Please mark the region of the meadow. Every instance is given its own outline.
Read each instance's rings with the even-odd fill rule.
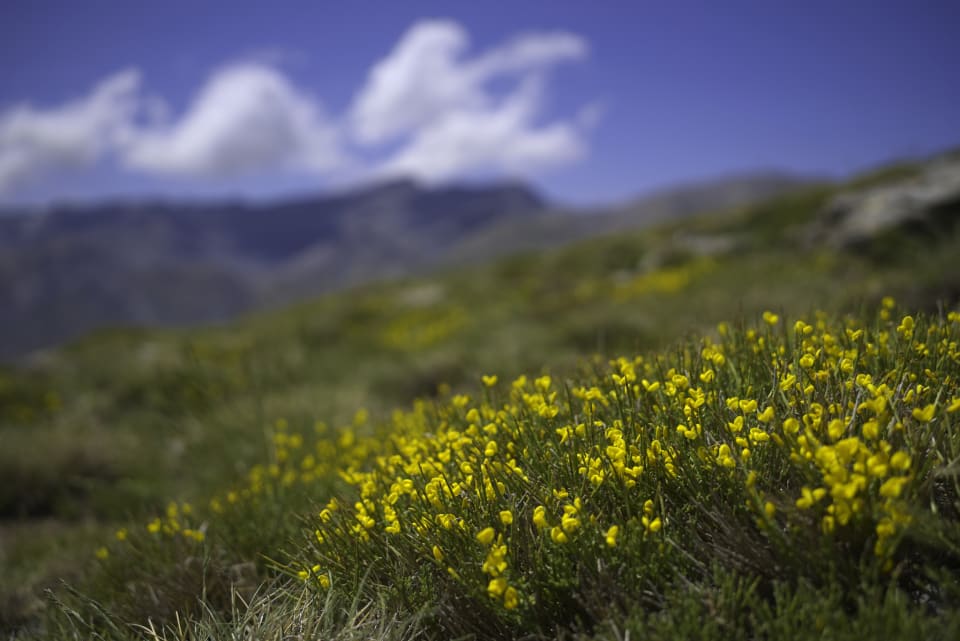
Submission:
[[[746,208],[420,278],[374,284],[210,329],[105,331],[0,373],[0,529],[3,539],[0,623],[12,638],[89,639],[331,639],[952,638],[959,636],[960,315],[955,308],[960,279],[953,265],[960,245],[956,231],[883,237],[853,251],[804,242],[804,229],[837,188],[825,185]],[[863,178],[861,184],[903,175],[899,169]]]

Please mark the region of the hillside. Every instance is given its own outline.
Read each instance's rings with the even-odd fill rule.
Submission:
[[[638,229],[668,221],[680,221],[694,215],[726,210],[758,203],[776,196],[828,183],[774,172],[759,172],[751,174],[738,175],[665,188],[621,204],[584,210],[564,210],[568,215],[555,215],[551,212],[520,218],[503,219],[462,240],[451,253],[461,262],[481,262],[496,254],[493,248],[509,247],[511,252],[549,249],[587,238]]]
[[[602,639],[608,624],[665,639],[690,634],[708,617],[734,617],[716,629],[714,639],[736,630],[796,633],[815,609],[848,638],[871,638],[846,624],[843,612],[860,607],[864,627],[885,611],[892,618],[872,634],[922,627],[934,636],[957,629],[957,594],[934,591],[928,579],[936,560],[954,554],[955,521],[925,512],[933,492],[944,515],[957,508],[932,475],[956,456],[953,397],[958,395],[950,345],[958,341],[954,314],[960,295],[957,201],[937,200],[930,220],[892,220],[867,241],[850,245],[823,240],[832,221],[862,215],[849,194],[879,187],[908,189],[929,174],[922,165],[864,176],[845,186],[817,186],[765,201],[457,270],[366,285],[285,309],[257,313],[215,329],[102,331],[3,372],[0,381],[0,507],[3,559],[0,624],[25,636],[103,633],[108,638],[189,638],[175,633],[154,637],[129,625],[174,623],[174,611],[189,612],[199,638],[227,636],[233,624],[301,619],[304,611],[328,612],[313,620],[329,632],[358,630],[356,638],[412,638],[402,630],[432,629],[440,639],[469,632],[480,638],[510,638],[521,633],[555,638],[573,629]],[[754,427],[771,434],[815,411],[802,387],[784,399],[775,388],[791,374],[799,378],[804,326],[810,325],[826,379],[813,378],[821,410],[853,400],[846,385],[916,376],[911,397],[899,386],[896,409],[912,431],[886,439],[913,462],[891,476],[907,478],[918,524],[903,557],[875,553],[882,516],[895,520],[889,541],[908,530],[884,505],[881,481],[861,490],[872,503],[836,548],[824,537],[824,512],[814,519],[795,506],[823,470],[789,467],[789,455],[755,443],[755,468],[737,443],[737,472],[757,471],[756,498],[742,481],[725,485],[705,472],[673,486],[666,476],[645,477],[636,497],[592,491],[570,449],[522,458],[532,485],[507,488],[508,502],[478,497],[484,509],[450,508],[470,523],[464,531],[421,548],[412,534],[393,544],[398,556],[343,558],[319,540],[345,536],[310,519],[334,496],[359,497],[381,447],[401,447],[398,434],[417,444],[492,424],[501,436],[484,438],[479,457],[527,437],[512,431],[528,424],[538,440],[588,421],[583,390],[635,394],[623,366],[607,360],[625,355],[642,379],[713,390],[698,433],[681,404],[643,404],[634,416],[619,396],[593,415],[626,439],[647,438],[644,425],[661,425],[683,471],[697,469],[698,449],[681,446],[705,434],[717,440],[739,411],[748,441]],[[931,604],[932,616],[918,611],[909,590],[886,592],[870,572],[882,572],[889,559]],[[525,395],[555,395],[557,415],[508,419]],[[37,597],[63,577],[102,606],[58,590],[79,619]],[[426,602],[463,616],[463,630],[440,627],[417,608]],[[600,467],[618,459],[614,432],[593,433]],[[731,363],[704,381],[704,348],[719,344]],[[596,543],[585,557],[553,548],[576,531]],[[852,452],[851,465],[876,455],[869,428],[857,421],[854,433],[869,450]],[[796,580],[788,586],[763,573],[757,585],[742,582],[760,566],[779,569]],[[943,449],[924,449],[912,429],[929,423]],[[696,521],[733,524],[716,536],[694,536]],[[660,542],[671,550],[648,569],[640,570]],[[255,607],[231,613],[231,589]],[[721,469],[719,440],[703,444]],[[694,567],[682,564],[687,555],[717,562]],[[903,339],[907,329],[926,345],[926,352]],[[538,504],[550,528],[533,528]],[[717,505],[703,498],[720,486],[725,493]],[[318,589],[300,593],[299,571]],[[863,345],[856,359],[834,348]],[[735,618],[742,607],[758,614],[750,622]],[[371,574],[344,579],[357,567],[371,567]],[[864,586],[859,606],[844,596]],[[677,507],[694,496],[701,512]],[[564,517],[581,519],[573,531],[563,528]],[[508,548],[501,560],[486,558],[502,545]],[[769,404],[778,422],[760,421]],[[821,571],[849,578],[832,585]],[[261,639],[290,632],[262,629]],[[720,403],[736,395],[739,410]],[[461,558],[438,569],[439,558]]]
[[[96,328],[126,326],[184,326],[225,321],[249,310],[273,307],[364,282],[422,273],[438,266],[483,262],[525,249],[549,247],[617,229],[635,228],[668,218],[679,218],[712,208],[747,204],[797,187],[805,182],[778,175],[758,174],[675,188],[608,211],[562,210],[523,185],[514,183],[426,188],[409,181],[398,181],[337,194],[266,204],[235,202],[196,204],[171,202],[116,203],[55,207],[35,212],[6,212],[0,219],[0,359],[9,359],[77,337]]]
[[[5,327],[0,356],[18,355],[104,326],[175,325],[222,321],[254,307],[280,302],[437,262],[449,243],[501,217],[520,216],[544,209],[542,200],[523,186],[507,185],[473,189],[457,188],[428,191],[406,181],[341,195],[261,206],[238,203],[195,205],[171,203],[121,204],[71,208],[0,218],[0,245],[4,258],[0,271],[0,326]]]

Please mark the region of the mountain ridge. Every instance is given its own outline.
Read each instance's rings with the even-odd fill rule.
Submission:
[[[507,181],[484,184],[457,184],[428,188],[406,178],[334,193],[292,198],[269,203],[223,202],[127,201],[53,207],[43,211],[0,216],[0,359],[12,359],[71,339],[98,328],[114,326],[173,326],[222,322],[246,311],[283,304],[376,279],[406,276],[442,266],[475,263],[509,253],[559,245],[598,234],[647,225],[666,219],[748,204],[808,184],[804,179],[757,173],[672,188],[620,206],[603,208],[571,208],[552,203],[523,182]]]

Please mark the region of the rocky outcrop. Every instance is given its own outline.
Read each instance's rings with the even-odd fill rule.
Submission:
[[[949,229],[960,220],[960,157],[941,159],[930,163],[919,175],[891,184],[841,194],[829,202],[820,213],[814,225],[811,241],[835,247],[853,247],[866,244],[883,233],[901,231],[924,231],[936,233]]]

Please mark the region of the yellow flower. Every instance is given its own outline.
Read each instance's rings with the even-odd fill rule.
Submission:
[[[779,387],[781,391],[787,391],[792,388],[793,388],[797,381],[795,374],[790,373],[785,376],[779,383]]]
[[[951,399],[950,403],[945,410],[949,413],[957,412],[960,408],[960,397],[956,397]]]
[[[105,547],[99,547],[95,552],[96,558],[100,560],[106,560],[109,556],[109,550]]]
[[[615,547],[617,544],[617,539],[619,532],[619,525],[613,525],[607,530],[606,537],[606,544],[610,547]]]
[[[535,507],[532,518],[533,522],[539,529],[544,529],[550,526],[546,518],[546,508],[542,505],[538,505],[540,506]]]
[[[899,451],[894,453],[890,460],[890,465],[895,469],[902,471],[907,471],[911,465],[911,457],[906,452]]]
[[[125,541],[128,536],[128,532],[126,528],[122,528],[117,530],[115,534],[117,541]]]
[[[444,555],[441,549],[438,545],[433,545],[432,552],[434,557],[438,562],[443,561]]]
[[[818,488],[812,491],[807,487],[803,487],[801,490],[802,496],[796,502],[796,506],[800,509],[808,509],[821,499],[826,495],[826,488]]]
[[[912,411],[913,418],[919,422],[924,423],[928,423],[933,419],[936,407],[935,404],[930,404],[922,409],[918,408],[914,408]]]
[[[542,392],[546,392],[550,389],[552,382],[552,378],[548,375],[543,375],[535,380],[535,386]]]
[[[493,457],[497,452],[498,447],[496,441],[490,440],[486,445],[484,453],[486,457]]]
[[[505,545],[494,545],[489,552],[481,568],[484,573],[488,574],[492,577],[496,577],[502,575],[506,570],[508,566],[506,559],[507,550]]]
[[[500,519],[503,525],[510,525],[513,521],[513,517],[512,512],[508,510],[504,510],[499,513]]]
[[[830,437],[834,440],[839,439],[843,434],[846,428],[844,422],[839,419],[833,419],[828,423],[827,431]]]
[[[866,468],[869,475],[879,478],[885,477],[889,471],[885,455],[881,453],[869,457],[866,463]]]
[[[915,325],[914,319],[910,315],[903,317],[900,324],[897,328],[897,332],[906,339],[912,338]]]
[[[482,378],[483,385],[489,388],[495,386],[498,381],[498,377],[495,375],[483,375]]]
[[[507,588],[507,580],[502,577],[496,577],[498,578],[491,579],[488,585],[487,592],[491,598],[496,598],[503,595]]]
[[[906,477],[892,477],[883,483],[880,488],[880,495],[886,498],[898,498],[902,492],[902,487],[910,480]]]
[[[205,539],[205,533],[201,530],[188,529],[183,530],[182,534],[186,537],[192,539],[198,543],[202,543]]]
[[[555,543],[562,544],[568,542],[568,538],[562,528],[558,526],[554,526],[556,527],[551,528],[551,538]]]
[[[329,587],[329,578],[324,575],[320,575],[321,569],[321,565],[317,564],[308,570],[305,569],[298,572],[298,577],[302,580],[306,581],[312,576],[316,576],[323,587]]]
[[[779,321],[779,316],[769,311],[764,311],[762,315],[764,322],[771,326],[776,325]]]
[[[828,515],[823,517],[821,524],[822,531],[826,534],[829,534],[833,532],[835,528],[835,519],[831,516]]]
[[[569,514],[564,514],[561,518],[561,526],[564,532],[569,533],[573,532],[579,528],[581,524],[579,519]]]
[[[889,518],[883,518],[878,523],[876,527],[876,532],[879,538],[889,538],[895,534],[896,530],[894,522]]]
[[[791,435],[796,434],[799,430],[799,422],[795,417],[790,417],[784,421],[783,425],[783,429],[786,434]]]
[[[518,607],[519,601],[519,595],[517,590],[512,587],[508,587],[504,593],[504,607],[509,610]]]
[[[485,545],[489,545],[493,542],[495,535],[495,530],[491,527],[487,527],[479,532],[476,536],[476,538],[481,544]]]
[[[758,420],[764,423],[768,423],[773,420],[774,416],[775,416],[773,406],[768,406],[765,410],[758,415]]]

